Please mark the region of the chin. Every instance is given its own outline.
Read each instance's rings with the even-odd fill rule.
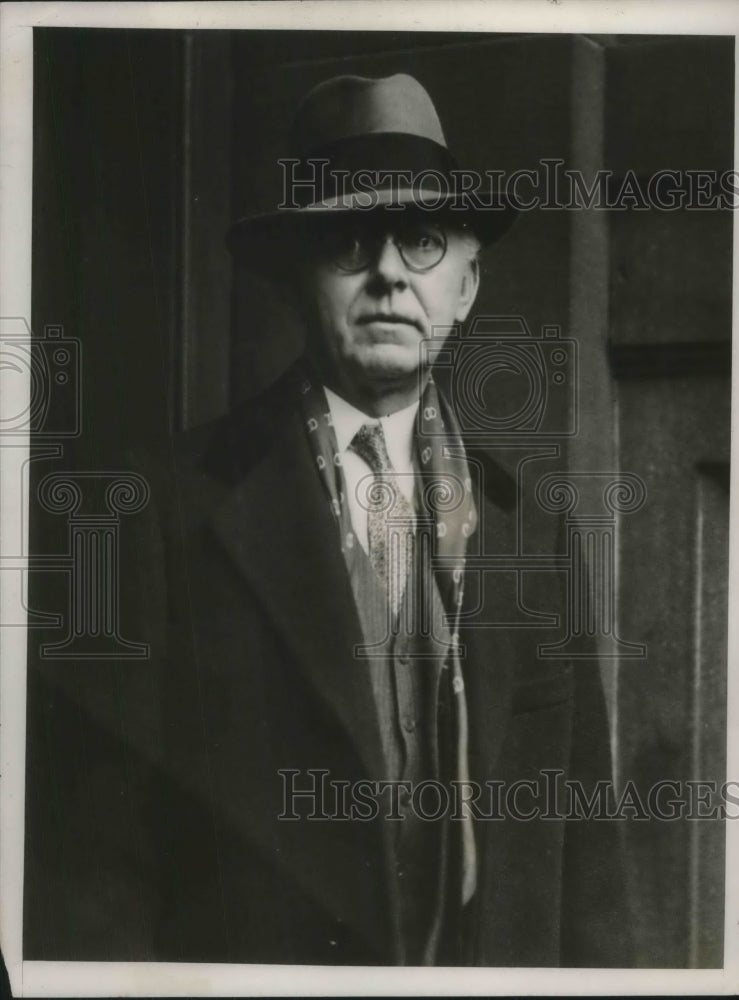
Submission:
[[[358,365],[366,376],[370,378],[406,378],[415,374],[418,370],[420,361],[418,349],[415,344],[412,348],[395,344],[376,345],[370,350],[365,352],[357,359]]]

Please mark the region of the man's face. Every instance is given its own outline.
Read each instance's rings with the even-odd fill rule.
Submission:
[[[464,321],[476,296],[479,278],[472,245],[460,230],[407,212],[356,213],[338,220],[327,222],[313,236],[301,269],[300,292],[307,302],[314,334],[319,337],[327,360],[339,378],[371,391],[373,387],[414,378],[422,358],[421,341],[446,337],[452,324]]]

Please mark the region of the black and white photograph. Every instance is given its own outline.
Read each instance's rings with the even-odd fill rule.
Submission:
[[[739,183],[735,154],[737,6],[727,3],[490,3],[425,3],[2,4],[0,332],[2,508],[0,528],[0,944],[13,996],[608,993],[736,993],[739,764],[730,672],[730,507],[734,232]]]

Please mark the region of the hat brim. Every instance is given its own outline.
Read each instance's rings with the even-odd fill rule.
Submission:
[[[252,270],[271,278],[284,274],[287,263],[285,253],[287,241],[300,238],[300,229],[339,213],[414,210],[424,212],[449,224],[456,222],[463,224],[475,233],[484,247],[501,238],[512,226],[520,210],[514,199],[504,192],[492,191],[483,196],[476,194],[476,205],[470,198],[452,194],[441,196],[437,192],[425,194],[416,190],[378,190],[354,192],[297,208],[288,208],[241,218],[231,226],[226,235],[226,244],[236,260]]]

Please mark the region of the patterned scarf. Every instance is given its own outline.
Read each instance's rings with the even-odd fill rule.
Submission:
[[[477,528],[477,516],[466,455],[454,414],[443,401],[431,376],[420,401],[415,430],[415,443],[418,477],[416,493],[418,512],[432,520],[437,538],[432,560],[437,584],[448,616],[451,640],[447,661],[451,670],[451,688],[454,698],[456,757],[455,775],[460,782],[469,782],[468,755],[468,720],[464,681],[460,662],[458,628],[464,595],[464,573],[467,541]],[[299,396],[308,437],[332,514],[336,521],[342,549],[350,576],[358,543],[352,526],[342,466],[329,406],[319,378],[306,361],[298,374]],[[469,901],[476,888],[476,853],[471,817],[465,804],[462,831],[463,865],[461,894],[463,905]]]

